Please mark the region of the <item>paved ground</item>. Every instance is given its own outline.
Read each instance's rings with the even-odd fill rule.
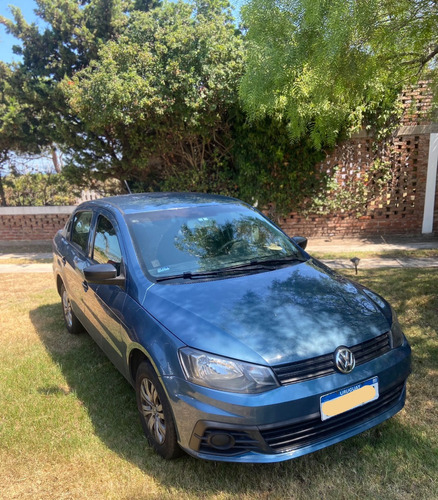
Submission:
[[[401,250],[406,250],[410,251],[418,249],[438,249],[438,236],[424,236],[420,237],[396,237],[356,238],[309,238],[307,249],[310,253],[315,252],[334,253],[347,252],[373,252]]]
[[[411,268],[438,267],[438,258],[400,258],[396,259],[384,258],[367,258],[359,260],[358,269],[383,268],[397,268],[395,267]],[[354,264],[348,259],[338,259],[336,260],[322,260],[325,264],[334,269],[354,269]]]
[[[426,249],[438,249],[438,236],[425,236],[416,238],[408,237],[397,237],[359,238],[355,239],[351,238],[336,239],[326,238],[310,238],[308,242],[307,250],[311,255],[312,252],[336,254],[336,253],[355,252],[387,252],[400,250],[411,251]],[[396,258],[376,257],[374,258],[364,258],[359,261],[358,269],[373,268],[396,267],[438,267],[438,258],[420,258],[410,257]],[[325,259],[324,262],[330,267],[337,269],[354,269],[354,266],[350,259],[340,259]]]
[[[316,238],[309,239],[307,248],[308,252],[328,253],[332,254],[350,252],[383,252],[399,250],[415,251],[417,249],[438,249],[438,237],[431,236],[414,238],[401,237],[383,238],[364,238],[358,239],[346,238],[342,239]],[[5,273],[52,272],[52,264],[35,262],[24,264],[10,262],[16,259],[23,259],[34,261],[51,259],[52,254],[47,252],[39,252],[37,248],[35,252],[19,253],[20,246],[16,245],[16,253],[1,253],[0,245],[0,273]],[[438,258],[417,258],[413,257],[393,258],[362,258],[359,262],[357,269],[391,267],[438,267]],[[335,258],[323,260],[326,264],[335,269],[355,269],[351,259]],[[1,260],[6,260],[9,262],[2,265]]]
[[[41,273],[52,272],[52,263],[43,263],[21,264],[0,264],[0,274],[19,273]]]
[[[43,260],[52,259],[52,253],[39,253],[35,252],[29,253],[21,253],[18,252],[14,253],[0,253],[0,265],[2,260],[22,259],[31,260]]]

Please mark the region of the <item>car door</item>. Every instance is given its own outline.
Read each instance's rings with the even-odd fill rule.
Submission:
[[[97,341],[102,349],[119,370],[124,371],[123,363],[125,347],[122,338],[121,313],[126,296],[125,290],[119,286],[107,284],[94,284],[88,283],[88,288],[84,302],[85,308],[84,312],[91,322],[91,329],[90,333]],[[117,269],[118,275],[124,274],[124,262],[115,219],[108,212],[99,212],[95,221],[90,254],[92,264],[102,264],[111,263]]]
[[[67,235],[68,241],[65,253],[62,260],[63,264],[63,280],[69,294],[74,312],[87,330],[89,325],[87,318],[84,314],[84,301],[86,293],[86,286],[84,283],[84,278],[83,269],[91,264],[88,255],[91,225],[93,216],[92,210],[82,210],[77,212],[73,216],[69,234]]]

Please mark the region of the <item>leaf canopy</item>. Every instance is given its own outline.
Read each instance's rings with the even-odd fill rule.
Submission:
[[[247,31],[248,60],[240,91],[246,109],[252,118],[268,115],[286,118],[292,140],[309,135],[315,147],[333,146],[340,137],[351,134],[363,125],[376,130],[385,129],[392,114],[397,113],[397,96],[404,85],[417,82],[423,74],[436,79],[436,58],[438,51],[438,7],[437,2],[400,0],[249,0],[241,12]]]

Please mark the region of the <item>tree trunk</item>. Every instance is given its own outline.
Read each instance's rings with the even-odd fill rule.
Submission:
[[[59,173],[61,173],[62,168],[61,163],[58,156],[56,147],[53,143],[51,146],[51,151],[53,164],[56,172]]]
[[[0,206],[7,206],[6,199],[4,191],[2,177],[1,172],[0,175]]]

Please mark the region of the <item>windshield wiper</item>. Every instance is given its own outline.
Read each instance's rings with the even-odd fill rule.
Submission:
[[[155,278],[156,282],[178,279],[187,279],[187,280],[199,278],[204,278],[215,277],[223,274],[222,270],[214,270],[212,271],[185,272],[178,274],[166,276],[158,277]]]
[[[238,271],[244,269],[272,269],[273,266],[283,265],[292,262],[303,262],[305,261],[302,257],[298,256],[284,256],[286,257],[261,260],[252,260],[244,264],[240,264],[235,266],[230,266],[222,269],[227,272],[235,270]]]
[[[225,276],[230,274],[237,273],[247,270],[271,270],[276,266],[287,264],[291,262],[304,262],[304,259],[299,256],[288,256],[281,258],[270,259],[264,260],[253,260],[248,263],[225,267],[217,270],[205,271],[186,272],[178,274],[166,276],[158,277],[155,278],[156,282],[169,281],[169,280],[182,279],[188,280],[200,278],[200,279],[221,276]]]

